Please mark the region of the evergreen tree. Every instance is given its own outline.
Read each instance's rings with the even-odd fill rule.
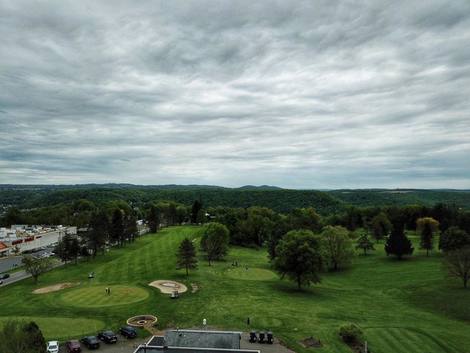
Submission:
[[[46,342],[39,328],[34,322],[26,323],[19,321],[6,321],[0,328],[0,352],[4,353],[46,353]]]
[[[196,251],[195,247],[193,243],[190,239],[186,238],[181,242],[178,251],[177,256],[178,258],[177,263],[178,269],[185,268],[186,270],[186,275],[190,274],[189,273],[189,269],[193,269],[197,268],[197,262]]]
[[[147,221],[151,233],[157,233],[160,222],[160,218],[159,213],[155,205],[151,205],[150,209],[147,216]]]
[[[413,253],[414,249],[410,240],[405,234],[404,229],[404,224],[399,221],[395,221],[392,227],[392,231],[390,235],[387,239],[385,246],[385,250],[388,256],[389,254],[395,255],[398,259],[402,259],[403,255],[410,255]]]
[[[84,238],[87,248],[91,250],[93,259],[97,254],[100,249],[104,255],[105,242],[109,239],[109,222],[107,216],[105,212],[101,210],[92,214],[89,225],[88,230],[84,235]]]
[[[46,352],[46,342],[42,333],[38,326],[35,322],[31,322],[23,326],[23,330],[25,334],[25,339],[29,348],[29,352],[34,353],[41,353]]]
[[[74,236],[67,234],[60,240],[55,248],[55,252],[60,259],[65,263],[70,260],[75,260],[76,263],[80,250],[78,239]]]
[[[110,229],[110,238],[113,242],[118,243],[119,246],[122,246],[124,238],[125,232],[125,228],[124,221],[123,212],[120,208],[116,208],[113,213],[112,218]]]
[[[191,223],[194,224],[198,223],[198,215],[199,213],[202,209],[202,204],[200,201],[196,200],[195,200],[192,206],[191,213]]]
[[[375,250],[373,242],[369,239],[368,233],[365,233],[357,240],[356,249],[362,249],[364,253],[364,255],[367,255],[367,251],[370,250],[372,251]]]

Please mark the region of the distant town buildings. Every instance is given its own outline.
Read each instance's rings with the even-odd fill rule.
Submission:
[[[77,235],[77,228],[73,227],[58,225],[54,226],[26,225],[13,225],[9,228],[0,228],[0,245],[0,256],[5,256],[14,253],[20,253],[51,245],[58,242],[64,235],[68,234]]]

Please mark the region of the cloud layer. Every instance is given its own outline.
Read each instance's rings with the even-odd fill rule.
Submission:
[[[470,4],[467,0],[441,1],[215,1],[0,1],[0,183],[60,183],[125,182],[151,184],[190,183],[236,186],[247,184],[269,184],[297,188],[377,187],[470,188]]]

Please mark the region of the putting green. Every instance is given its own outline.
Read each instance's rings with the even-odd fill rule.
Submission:
[[[72,337],[76,336],[77,337],[104,329],[105,325],[102,321],[93,319],[75,318],[53,317],[18,316],[12,317],[0,317],[0,329],[7,321],[11,320],[29,322],[34,321],[40,328],[46,340],[60,340],[64,338]]]
[[[234,267],[226,270],[226,276],[236,279],[249,280],[257,280],[264,281],[278,279],[278,276],[273,272],[269,270],[260,268],[250,268],[246,269],[246,267]]]
[[[146,299],[150,295],[147,291],[138,287],[119,285],[113,285],[111,286],[90,286],[73,289],[62,294],[61,298],[62,301],[70,305],[81,307],[96,307],[111,306],[138,302]],[[110,287],[110,294],[106,294],[106,288]]]

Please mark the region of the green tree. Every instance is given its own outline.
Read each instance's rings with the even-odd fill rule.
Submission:
[[[352,263],[352,259],[354,255],[353,244],[348,234],[348,230],[340,226],[327,226],[322,230],[321,237],[321,244],[326,266],[331,270],[335,271],[348,266]]]
[[[202,250],[206,252],[206,255],[210,266],[212,261],[221,259],[228,253],[229,237],[229,232],[226,226],[215,222],[211,222],[204,226],[203,234],[201,238],[201,246]]]
[[[195,200],[192,206],[191,211],[191,223],[194,224],[198,223],[198,215],[199,213],[202,209],[202,202],[198,200]]]
[[[322,257],[320,247],[320,243],[317,237],[309,230],[297,230],[288,232],[280,241],[276,249],[276,257],[274,261],[274,269],[280,274],[282,278],[286,277],[296,282],[299,290],[305,285],[309,285],[312,283],[320,283],[320,278],[319,273],[322,268]]]
[[[470,245],[470,235],[463,230],[454,226],[449,228],[441,234],[439,242],[439,249],[445,252],[462,248],[465,246]]]
[[[177,256],[177,263],[178,269],[185,268],[187,277],[189,273],[189,269],[193,269],[197,268],[197,264],[196,249],[193,243],[190,239],[186,238],[179,245]]]
[[[83,236],[83,240],[85,241],[87,248],[91,250],[93,259],[97,254],[100,249],[104,255],[104,250],[106,242],[109,238],[109,222],[106,213],[102,210],[101,210],[92,214],[89,225],[88,230]]]
[[[310,230],[315,233],[321,229],[321,217],[317,213],[314,208],[310,207],[308,208],[297,208],[293,210],[288,216],[290,224],[291,229],[294,230],[305,229]]]
[[[463,286],[465,288],[467,288],[470,277],[470,245],[465,246],[465,247],[458,249],[447,251],[444,256],[444,264],[447,269],[450,276],[458,278],[462,280]]]
[[[368,233],[364,233],[357,239],[356,249],[360,249],[363,250],[365,256],[366,254],[367,256],[367,251],[371,250],[371,251],[375,250],[373,242],[369,239]]]
[[[59,240],[58,244],[55,248],[55,252],[60,259],[65,263],[68,261],[73,260],[77,261],[80,251],[80,246],[77,237],[67,234]]]
[[[151,205],[147,217],[147,221],[151,233],[156,233],[158,230],[160,222],[160,216],[158,211],[155,205]]]
[[[439,222],[434,219],[430,217],[423,217],[416,220],[417,230],[420,235],[420,248],[426,250],[426,255],[429,256],[429,251],[433,249],[433,238],[434,234],[438,231],[439,227]]]
[[[111,240],[121,246],[123,245],[123,241],[125,236],[125,232],[124,215],[122,210],[118,208],[116,208],[113,213],[110,228],[110,232],[109,232]]]
[[[35,322],[29,322],[23,326],[23,330],[25,334],[25,339],[28,346],[31,350],[29,352],[39,353],[45,352],[46,342],[42,333],[38,326]]]
[[[386,237],[387,237],[391,230],[392,226],[386,214],[382,212],[381,212],[375,216],[372,220],[370,225],[373,236],[375,238],[376,242],[378,242]]]
[[[18,321],[7,321],[0,329],[0,352],[10,353],[46,353],[46,343],[42,334],[38,326],[34,322],[26,323]]]
[[[124,238],[131,242],[133,242],[135,238],[138,234],[137,222],[137,218],[135,214],[131,213],[124,218]]]
[[[30,274],[33,278],[34,282],[37,283],[39,276],[45,272],[52,268],[52,264],[50,258],[36,258],[32,256],[23,256],[22,262],[25,268],[26,273]]]
[[[251,245],[262,246],[265,240],[269,239],[274,227],[274,222],[275,214],[271,209],[260,207],[251,207],[247,209],[246,219],[239,221],[240,234],[244,237],[242,241],[243,245]]]
[[[388,255],[392,254],[396,256],[400,260],[405,255],[410,255],[413,253],[414,249],[410,240],[405,234],[404,230],[404,226],[402,222],[397,221],[393,222],[392,231],[390,235],[387,239],[385,246],[385,250]]]

